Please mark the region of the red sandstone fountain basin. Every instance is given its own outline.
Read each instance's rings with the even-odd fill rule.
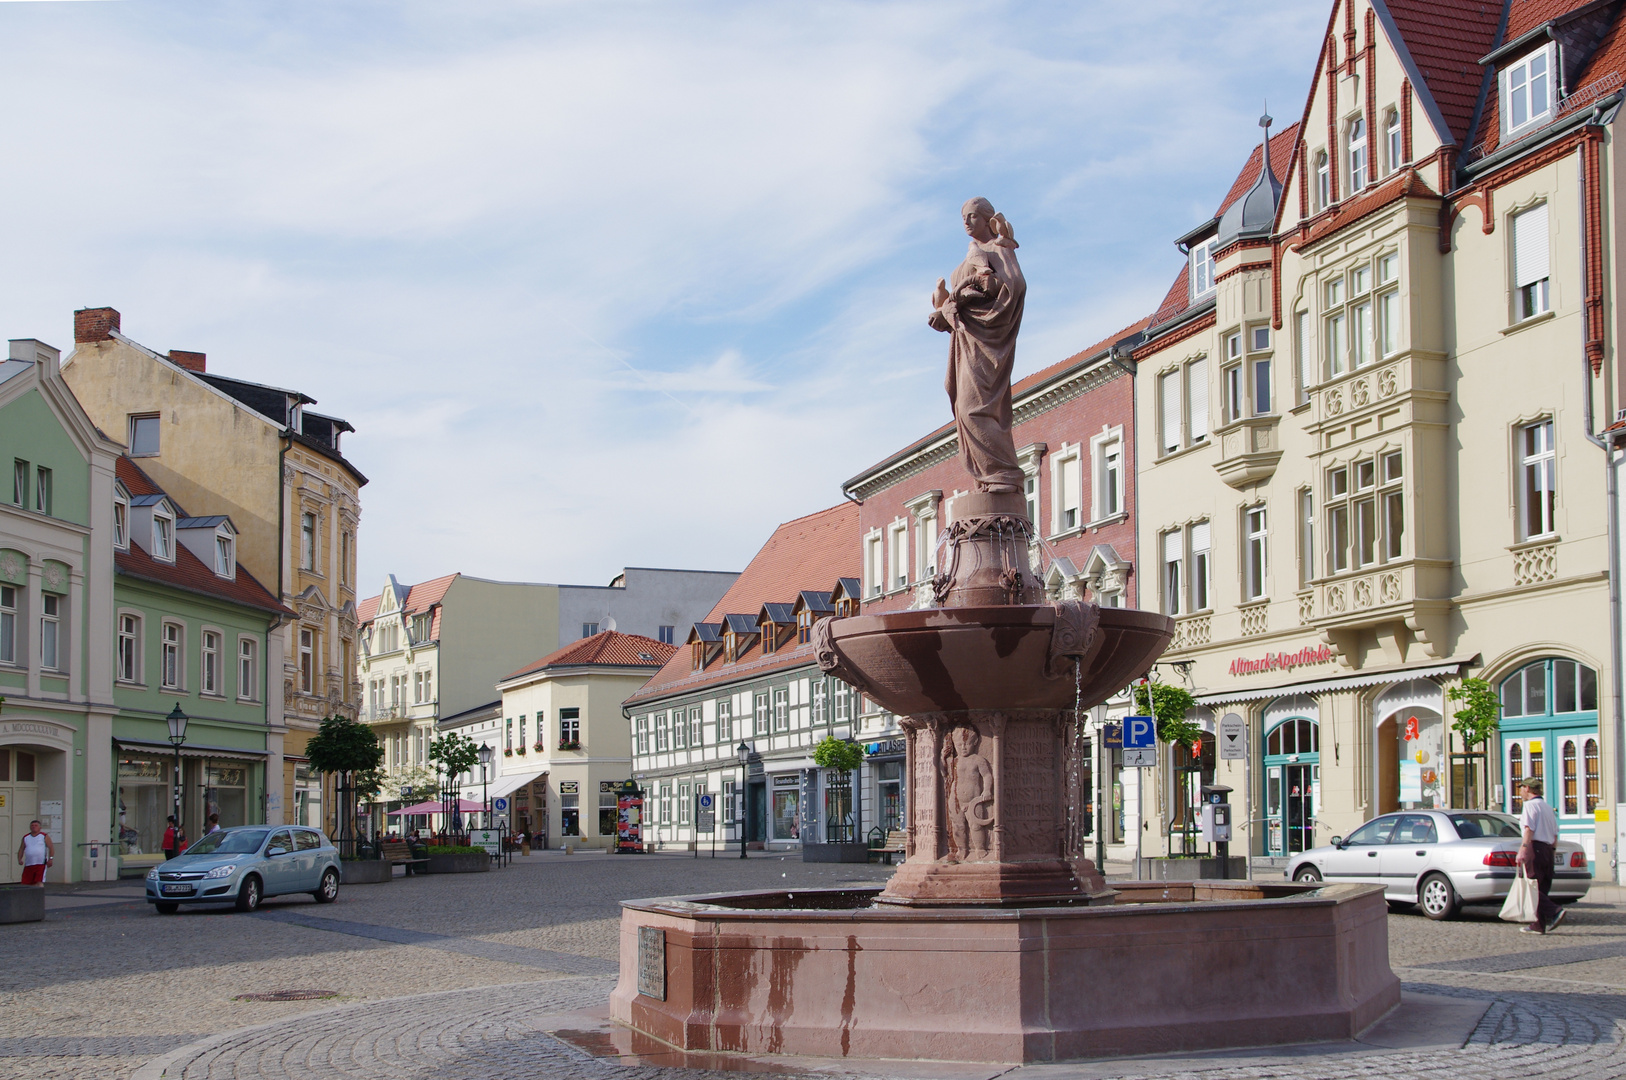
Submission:
[[[1196,882],[1117,885],[1117,903],[1107,906],[1004,908],[922,908],[870,903],[878,890],[858,889],[661,898],[623,902],[619,982],[610,1002],[613,1019],[684,1050],[865,1058],[1031,1062],[1347,1039],[1357,1035],[1400,1003],[1400,986],[1388,963],[1387,906],[1378,886]]]
[[[1144,672],[1172,639],[1173,620],[1158,613],[1118,608],[1099,608],[1099,624],[1081,657],[1082,680],[1075,679],[1074,663],[1053,657],[1058,608],[1048,604],[932,608],[828,620],[828,640],[848,671],[859,674],[869,695],[885,708],[899,715],[976,710],[1061,709],[1105,700]]]

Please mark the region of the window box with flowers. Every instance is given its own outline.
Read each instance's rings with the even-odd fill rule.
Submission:
[[[506,748],[504,751],[505,756],[509,757],[513,756],[514,752],[513,748]]]
[[[558,745],[558,749],[562,751],[568,750],[575,751],[581,749],[581,744],[579,740],[561,740]]]
[[[527,750],[525,746],[523,744],[517,748],[517,753],[522,756],[526,754]]]
[[[545,751],[545,744],[541,742],[537,742],[533,747],[536,752],[541,753]]]

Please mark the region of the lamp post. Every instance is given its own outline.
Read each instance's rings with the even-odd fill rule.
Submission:
[[[175,750],[175,780],[172,799],[177,835],[182,831],[181,816],[181,801],[182,779],[180,750],[185,741],[186,728],[189,718],[181,709],[178,701],[166,718],[169,730],[168,738]],[[180,850],[177,844],[177,855]]]
[[[747,771],[751,747],[742,740],[736,748],[741,771],[739,785],[735,797],[740,800],[736,816],[740,842],[740,858],[747,859],[747,831],[746,826],[748,801],[745,796]]]
[[[482,787],[485,816],[485,827],[488,831],[491,827],[491,811],[489,797],[489,766],[493,757],[493,751],[489,744],[482,744],[477,752],[482,771]]]

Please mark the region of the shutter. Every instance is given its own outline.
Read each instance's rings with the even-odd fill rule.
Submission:
[[[1162,376],[1161,413],[1160,417],[1163,450],[1170,451],[1180,448],[1180,398],[1179,371]]]
[[[1210,522],[1204,521],[1191,526],[1191,545],[1193,552],[1206,552],[1210,550]]]
[[[1515,216],[1513,220],[1514,276],[1514,287],[1521,287],[1549,278],[1548,205],[1542,204]]]
[[[1191,437],[1194,442],[1206,437],[1209,430],[1209,387],[1206,376],[1206,360],[1200,359],[1190,363],[1188,370],[1191,422]]]
[[[1164,563],[1179,562],[1183,558],[1182,537],[1180,530],[1176,530],[1164,534]]]

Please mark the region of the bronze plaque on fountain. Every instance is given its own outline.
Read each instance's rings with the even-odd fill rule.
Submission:
[[[650,927],[639,927],[638,948],[638,967],[637,988],[639,994],[664,1001],[666,997],[666,962],[664,929]]]

